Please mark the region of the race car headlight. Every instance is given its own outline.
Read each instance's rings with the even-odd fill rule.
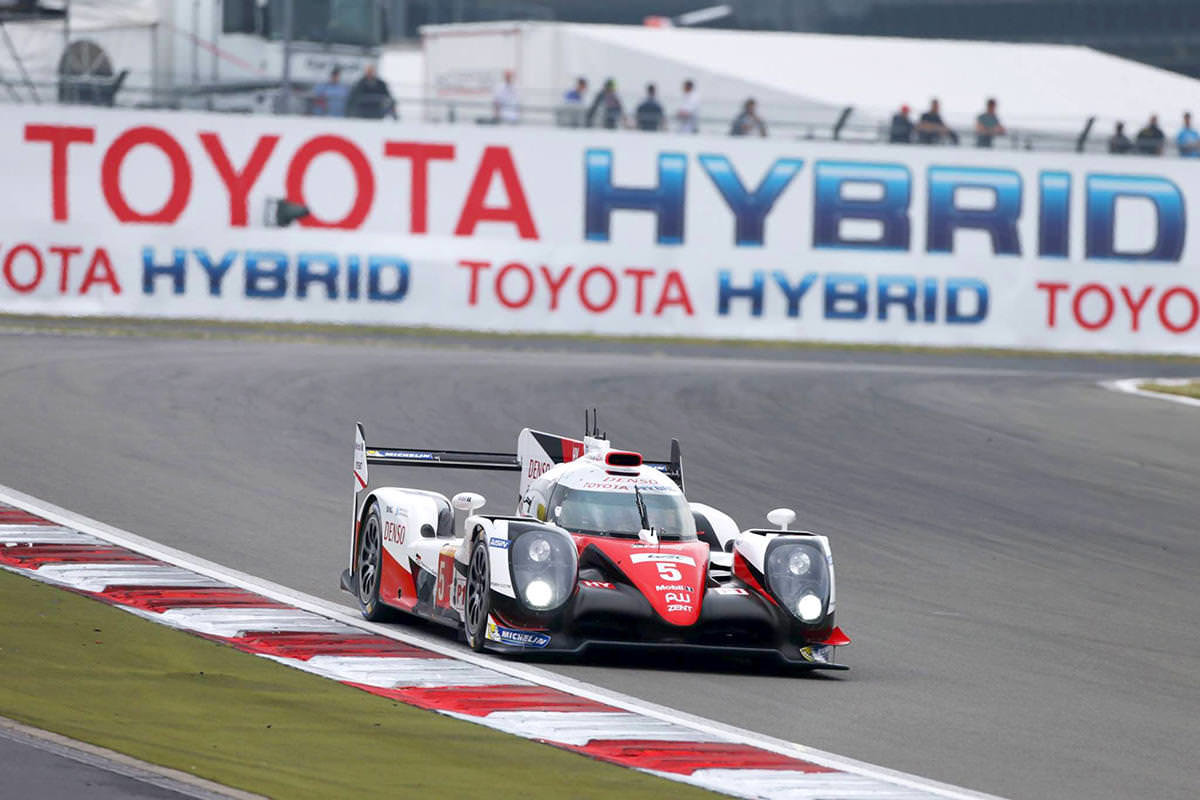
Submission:
[[[510,525],[509,536],[514,540],[510,548],[510,568],[517,595],[527,608],[537,611],[548,611],[559,607],[569,599],[576,582],[577,557],[575,547],[568,534],[554,529],[542,527],[530,527],[517,532]]]
[[[773,596],[795,617],[806,623],[815,623],[825,616],[830,587],[830,579],[825,554],[816,542],[802,542],[783,540],[772,543],[768,549],[766,561],[766,576],[767,586]]]

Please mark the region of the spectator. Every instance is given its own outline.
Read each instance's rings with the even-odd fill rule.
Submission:
[[[1157,115],[1152,114],[1146,126],[1138,132],[1135,140],[1136,148],[1139,154],[1150,155],[1162,155],[1165,141],[1165,135],[1158,125]]]
[[[646,86],[646,97],[637,107],[635,111],[635,120],[637,129],[645,131],[658,131],[664,129],[665,115],[663,108],[656,98],[656,86],[651,83]]]
[[[493,93],[493,103],[494,119],[497,123],[506,124],[518,124],[520,119],[518,94],[513,82],[515,74],[510,70],[504,70],[502,83],[497,85]]]
[[[687,79],[682,84],[683,95],[678,109],[675,114],[677,132],[686,133],[698,133],[699,127],[699,96],[692,79]]]
[[[559,125],[569,127],[583,127],[586,113],[585,100],[588,83],[584,77],[578,77],[573,88],[564,93],[562,105],[558,115]]]
[[[369,64],[364,71],[364,75],[350,90],[346,105],[346,115],[352,117],[374,119],[381,119],[389,114],[396,119],[395,104],[386,83],[378,78],[375,65]]]
[[[931,100],[930,109],[922,114],[916,127],[919,144],[940,144],[944,139],[957,143],[957,136],[944,123],[940,114],[940,104],[937,98]]]
[[[615,129],[622,126],[625,120],[624,110],[616,90],[616,81],[610,78],[605,81],[601,91],[596,96],[586,115],[586,127],[593,127],[598,113],[599,113],[601,126],[608,129]]]
[[[749,136],[756,132],[760,136],[764,138],[767,134],[765,124],[756,112],[756,101],[752,98],[748,98],[744,103],[742,112],[734,119],[730,129],[730,136]]]
[[[994,137],[1004,135],[1008,132],[1000,122],[996,114],[997,104],[995,98],[988,98],[985,111],[977,116],[975,125],[976,141],[976,146],[982,148],[992,148]]]
[[[1187,158],[1200,158],[1200,134],[1192,126],[1191,113],[1186,111],[1183,115],[1183,126],[1177,135],[1176,140],[1179,156]]]
[[[1115,126],[1114,132],[1108,141],[1108,150],[1110,154],[1128,154],[1133,148],[1133,143],[1125,133],[1123,122],[1118,121]]]
[[[310,103],[310,113],[321,116],[345,117],[349,88],[340,82],[341,67],[335,66],[331,69],[328,81],[314,87]]]
[[[914,125],[910,117],[910,109],[908,105],[902,105],[897,113],[892,117],[889,134],[889,142],[906,144],[911,143],[914,130]]]

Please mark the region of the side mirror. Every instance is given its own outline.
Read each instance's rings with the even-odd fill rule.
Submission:
[[[796,519],[796,512],[789,508],[777,508],[767,513],[767,518],[770,523],[779,526],[780,530],[787,530],[792,522]]]
[[[465,537],[465,520],[485,504],[486,500],[484,496],[476,493],[464,492],[455,495],[451,501],[453,512],[453,528],[455,537]]]

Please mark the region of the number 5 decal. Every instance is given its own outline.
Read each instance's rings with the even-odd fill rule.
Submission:
[[[655,562],[660,575],[660,578],[667,582],[676,582],[682,580],[682,574],[677,568],[668,563],[662,562]]]

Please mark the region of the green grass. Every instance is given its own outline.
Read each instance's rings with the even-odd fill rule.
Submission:
[[[430,798],[610,798],[713,797],[709,793],[385,699],[141,619],[101,603],[0,570],[0,716],[245,790],[279,798],[394,797],[417,793]]]
[[[1083,358],[1200,363],[1200,356],[1012,349],[984,347],[947,347],[784,340],[732,339],[680,336],[624,336],[593,334],[564,334],[510,333],[369,324],[354,324],[80,316],[75,317],[0,313],[0,331],[11,330],[142,338],[336,342],[343,341],[381,345],[405,344],[410,339],[421,339],[423,344],[442,342],[448,345],[478,342],[498,342],[516,345],[532,343],[544,344],[582,342],[660,346],[713,346],[752,350],[812,351],[819,350],[944,355],[967,355],[1055,359]]]
[[[1200,380],[1194,380],[1184,384],[1169,384],[1153,382],[1142,383],[1139,388],[1149,391],[1183,396],[1200,400]]]

